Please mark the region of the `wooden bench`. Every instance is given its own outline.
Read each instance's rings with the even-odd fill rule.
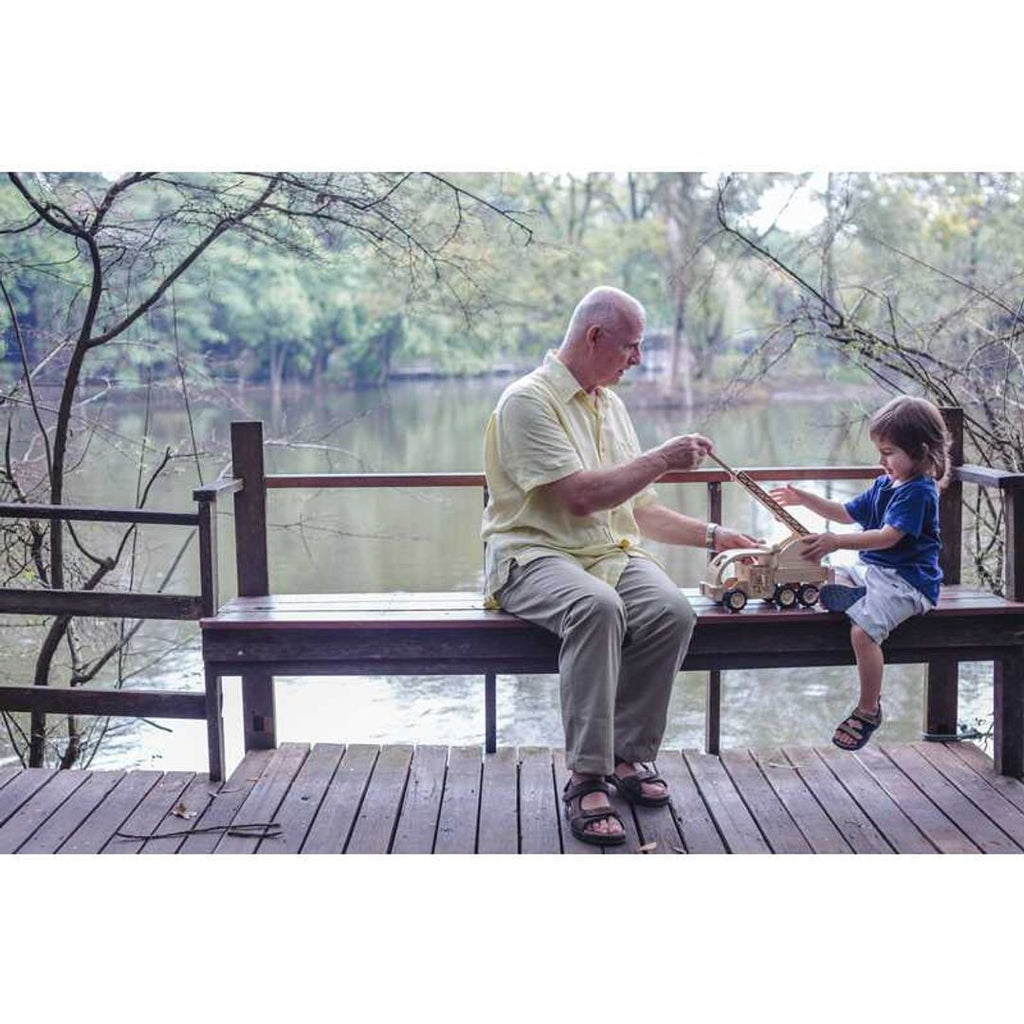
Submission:
[[[496,674],[556,673],[558,641],[553,635],[501,611],[485,611],[478,593],[276,595],[270,594],[266,539],[266,491],[275,487],[482,486],[480,474],[273,477],[263,474],[261,423],[232,423],[234,479],[220,486],[234,492],[238,596],[201,620],[211,778],[224,778],[221,679],[225,676],[242,676],[245,750],[275,746],[274,675],[431,674],[481,675],[484,679],[486,749],[493,752],[496,738]],[[1024,500],[1017,500],[1024,476],[961,465],[943,498],[945,586],[937,609],[900,626],[885,643],[886,660],[895,663],[925,663],[928,667],[924,720],[926,736],[952,738],[957,731],[957,666],[960,661],[994,662],[994,759],[998,772],[1024,777],[1024,566],[1017,540],[1024,535]],[[708,752],[718,753],[722,670],[854,664],[846,615],[815,609],[780,610],[757,602],[736,615],[686,590],[699,615],[695,634],[681,669],[709,671],[705,742]],[[960,585],[960,510],[963,482],[1001,489],[1006,531],[1006,589],[1012,600]],[[871,478],[878,467],[793,467],[747,471],[756,479]],[[721,518],[721,485],[727,474],[708,470],[668,475],[667,482],[702,482],[709,488],[709,518]],[[204,564],[204,592],[216,591],[215,559]],[[209,503],[209,487],[196,495]]]

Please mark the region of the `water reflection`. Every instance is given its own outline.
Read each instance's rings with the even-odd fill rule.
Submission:
[[[288,394],[274,416],[267,396],[255,393],[192,400],[204,481],[210,481],[226,466],[231,419],[264,418],[269,473],[480,471],[483,424],[506,381],[408,383],[379,392]],[[483,577],[479,535],[481,494],[474,489],[336,491],[274,490],[268,496],[272,587],[279,592],[479,590]],[[480,743],[484,729],[482,678],[426,677],[281,679],[277,687],[279,741]],[[734,466],[864,463],[873,457],[855,416],[842,415],[834,402],[813,402],[804,397],[753,406],[697,410],[687,416],[671,411],[637,409],[633,416],[644,447],[675,433],[698,430],[711,436],[723,458]],[[729,671],[723,681],[722,744],[762,748],[825,743],[857,694],[854,668]],[[72,479],[68,501],[126,504],[136,489],[135,452],[121,440],[148,435],[153,452],[186,445],[189,425],[177,404],[157,403],[147,430],[143,400],[113,395],[90,407],[107,432],[91,454],[103,471],[81,472]],[[193,769],[206,764],[203,723],[167,722],[169,733],[140,721],[117,722],[93,766]],[[557,678],[553,676],[498,677],[498,725],[501,744],[561,744]],[[131,679],[130,685],[201,689],[201,668],[194,624],[148,623],[136,638],[142,666],[170,645],[180,645],[174,654]],[[883,741],[908,742],[920,737],[923,675],[920,665],[887,668]],[[704,674],[680,674],[673,694],[666,745],[698,748],[703,742]],[[780,537],[785,531],[739,487],[724,487],[724,518],[730,525],[758,536]],[[152,590],[184,537],[181,530],[153,526],[142,531],[140,570]],[[188,509],[196,477],[195,462],[182,459],[153,487],[152,507]],[[0,668],[4,679],[27,680],[40,631],[5,629]],[[961,668],[961,719],[972,720],[990,713],[991,666],[973,665]],[[656,546],[672,577],[691,586],[702,572],[706,556],[701,551]],[[229,762],[241,757],[240,701],[236,681],[228,679],[224,690]],[[661,486],[661,500],[689,514],[706,516],[706,492],[701,486]],[[223,599],[233,593],[234,553],[229,502],[222,512],[220,560]],[[195,593],[198,581],[193,548],[168,590]],[[855,493],[858,484],[836,482],[830,496],[841,500]],[[95,524],[90,535],[98,547],[111,535],[110,528]],[[801,508],[795,513],[813,530],[822,522]],[[6,737],[1,737],[0,761],[11,755]]]

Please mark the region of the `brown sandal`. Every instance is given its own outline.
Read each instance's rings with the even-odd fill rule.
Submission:
[[[833,744],[843,750],[854,751],[861,749],[868,741],[871,735],[882,723],[883,718],[881,704],[879,703],[877,715],[872,716],[861,712],[855,707],[847,718],[836,727],[832,740]],[[850,744],[842,743],[838,738],[841,734],[847,736],[856,742]]]
[[[667,781],[651,769],[643,767],[634,774],[625,777],[621,777],[614,773],[605,777],[607,782],[614,786],[622,797],[631,803],[643,806],[659,807],[669,803],[670,796],[667,790]],[[650,796],[644,793],[642,787],[642,783],[660,783],[666,787],[666,791],[660,796]],[[616,758],[616,765],[624,763],[634,764],[622,758]]]
[[[626,838],[624,824],[616,811],[609,806],[583,810],[581,801],[586,794],[598,792],[609,793],[608,786],[599,779],[589,779],[574,785],[570,777],[564,788],[562,798],[565,805],[565,812],[573,836],[583,842],[601,846],[608,845],[618,845],[625,842]],[[615,819],[623,830],[616,833],[601,833],[585,828],[590,823],[606,819]]]

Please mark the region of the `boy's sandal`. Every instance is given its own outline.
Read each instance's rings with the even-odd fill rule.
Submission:
[[[832,738],[833,744],[843,750],[852,751],[861,749],[868,741],[871,735],[882,723],[882,709],[880,703],[877,714],[873,716],[862,713],[855,707],[848,717],[838,725]],[[844,734],[856,742],[850,744],[845,744],[838,739],[839,734]]]
[[[670,798],[667,788],[667,782],[654,771],[647,768],[642,768],[634,774],[625,777],[621,777],[614,773],[605,777],[607,782],[614,786],[617,790],[628,802],[639,805],[652,807],[663,806],[668,803]],[[665,787],[666,791],[659,796],[650,796],[644,793],[642,787],[644,783],[659,783]],[[616,758],[616,764],[631,763],[620,758]]]
[[[565,813],[573,836],[585,843],[597,845],[617,845],[626,842],[624,824],[616,811],[609,806],[583,810],[581,803],[583,797],[590,793],[601,792],[608,794],[608,786],[599,779],[589,779],[574,785],[570,777],[564,788],[562,798],[565,805]],[[611,818],[617,821],[622,831],[611,833],[596,832],[586,828],[587,824]]]

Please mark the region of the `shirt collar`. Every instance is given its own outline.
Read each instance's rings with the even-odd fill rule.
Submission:
[[[557,358],[556,351],[552,349],[546,353],[543,366],[545,373],[561,401],[567,402],[579,392],[583,392],[582,386],[569,369]]]

